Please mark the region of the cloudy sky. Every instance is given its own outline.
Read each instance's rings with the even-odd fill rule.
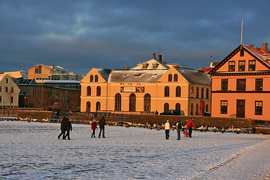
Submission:
[[[85,75],[93,67],[97,67],[113,69],[123,69],[127,66],[134,67],[139,63],[151,59],[153,53],[164,54],[164,61],[171,63],[178,63],[184,67],[196,69],[209,66],[211,60],[209,56],[213,56],[213,61],[217,62],[223,59],[241,43],[241,27],[242,17],[244,21],[243,44],[247,45],[252,44],[257,47],[262,47],[263,42],[270,43],[270,32],[269,13],[270,1],[238,0],[217,1],[213,0],[199,0],[185,1],[173,0],[169,1],[161,0],[88,0],[84,1],[58,0],[34,1],[22,0],[0,0],[0,59],[1,63],[0,70],[4,72],[9,71],[26,70],[37,64],[58,65],[78,74]]]

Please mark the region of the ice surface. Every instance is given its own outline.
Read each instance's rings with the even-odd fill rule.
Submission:
[[[16,121],[0,121],[0,133],[1,137],[0,150],[0,154],[1,162],[0,166],[1,174],[1,179],[236,179],[247,179],[270,178],[269,162],[270,158],[269,145],[270,147],[270,137],[266,135],[240,134],[231,133],[193,132],[193,138],[184,138],[181,133],[181,140],[177,141],[176,131],[171,131],[169,140],[165,140],[165,132],[135,127],[128,128],[113,126],[105,126],[105,138],[91,138],[91,129],[89,125],[83,125],[73,124],[73,131],[71,131],[71,140],[58,140],[57,137],[60,133],[60,124],[32,122],[31,123]]]

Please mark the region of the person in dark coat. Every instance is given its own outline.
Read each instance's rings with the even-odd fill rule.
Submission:
[[[65,127],[67,132],[65,137],[68,137],[68,140],[70,140],[70,131],[72,131],[72,127],[71,123],[67,117],[66,120],[66,127]]]
[[[60,128],[61,132],[58,137],[59,140],[62,134],[62,137],[63,135],[62,139],[65,139],[65,133],[66,129],[65,131],[66,127],[65,129],[66,123],[66,119],[64,116],[63,119],[62,119]]]
[[[99,129],[100,127],[99,137],[99,139],[101,135],[101,131],[103,131],[103,138],[105,138],[105,131],[104,133],[105,129],[105,122],[104,115],[99,121]]]
[[[176,124],[177,134],[177,140],[180,140],[180,134],[182,122],[179,120],[178,120]]]
[[[94,119],[92,123],[91,124],[91,128],[93,131],[91,137],[94,138],[95,138],[95,131],[97,128],[96,120]]]

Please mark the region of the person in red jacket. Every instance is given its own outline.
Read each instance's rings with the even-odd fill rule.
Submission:
[[[92,139],[94,137],[95,139],[95,131],[97,128],[97,124],[95,118],[91,124],[91,128],[93,131],[92,136],[91,134]]]
[[[196,128],[196,127],[194,123],[193,124],[191,117],[186,126],[186,130],[187,128],[189,131],[189,136],[191,139],[192,132],[192,128],[193,126],[195,130]]]

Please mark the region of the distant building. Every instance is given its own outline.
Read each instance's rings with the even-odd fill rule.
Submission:
[[[258,48],[251,45],[240,45],[234,50],[217,65],[208,73],[211,75],[212,81],[212,117],[232,117],[247,118],[261,120],[269,120],[270,114],[268,107],[270,107],[270,57],[267,46],[267,43],[263,43],[263,48]]]
[[[177,110],[181,112],[181,115],[193,115],[198,116],[203,115],[205,111],[210,111],[211,107],[210,108],[211,95],[210,91],[211,87],[211,80],[209,76],[202,71],[184,68],[176,64],[175,66],[156,60],[154,55],[152,59],[148,61],[139,64],[135,67],[131,69],[126,68],[126,70],[117,70],[97,68],[92,68],[80,82],[81,86],[81,112],[96,112],[100,111],[126,113],[153,113],[157,111],[160,113],[171,110]]]
[[[57,80],[73,80],[80,81],[83,77],[83,76],[73,73],[68,73],[67,69],[65,69],[59,66],[49,66],[41,64],[39,64],[27,70],[28,74],[28,79],[35,79],[35,80],[38,84],[42,84],[46,82],[46,81]]]
[[[19,98],[19,94],[20,90],[17,85],[13,82],[12,78],[7,74],[1,74],[0,77],[0,105],[2,108],[5,107],[18,107]]]
[[[5,72],[3,73],[4,75],[7,74],[12,78],[14,79],[14,78],[18,79],[17,78],[27,79],[27,73],[23,70],[19,70],[19,71]]]

